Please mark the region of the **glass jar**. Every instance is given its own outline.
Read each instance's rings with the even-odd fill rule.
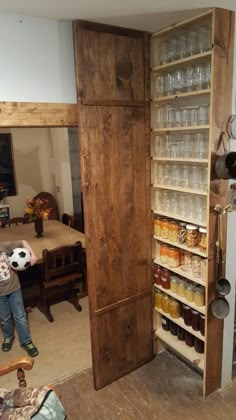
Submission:
[[[185,251],[184,251],[180,249],[180,265],[184,265],[185,261]]]
[[[169,235],[169,224],[168,219],[164,218],[161,221],[161,227],[160,236],[164,239],[168,239]]]
[[[179,326],[177,326],[177,337],[180,341],[184,341],[185,339],[185,330]]]
[[[161,276],[162,268],[158,265],[154,265],[153,272],[153,279],[155,284],[157,285],[161,285]]]
[[[179,223],[178,236],[178,243],[180,244],[184,244],[186,239],[186,223],[179,222],[181,223]]]
[[[166,264],[168,263],[169,259],[169,249],[168,245],[164,244],[160,244],[160,257],[161,263]]]
[[[184,255],[184,264],[187,271],[191,271],[192,269],[192,254],[190,252],[186,251]]]
[[[194,338],[192,334],[186,331],[185,332],[185,342],[187,346],[192,347],[193,347],[194,343]]]
[[[201,276],[201,257],[196,255],[193,255],[192,258],[192,271],[193,277],[200,278]]]
[[[191,326],[192,324],[192,317],[191,308],[186,305],[182,305],[182,310],[184,322],[186,326]]]
[[[206,276],[207,260],[203,258],[201,260],[201,276],[202,280],[206,280]]]
[[[161,322],[163,330],[168,331],[170,330],[170,320],[163,316],[161,318]]]
[[[184,297],[185,295],[185,281],[181,279],[180,279],[178,283],[178,288],[177,293],[180,297]]]
[[[200,227],[199,230],[199,245],[200,251],[205,253],[206,252],[207,244],[207,229],[205,228]]]
[[[170,273],[168,269],[162,268],[161,275],[161,286],[165,289],[170,289]]]
[[[194,290],[194,302],[196,306],[201,307],[205,305],[205,291],[203,287],[197,286]]]
[[[200,315],[200,332],[204,337],[205,335],[205,315],[201,314]]]
[[[174,322],[170,321],[170,333],[175,336],[177,335],[177,326]]]
[[[186,245],[189,247],[197,247],[199,243],[199,236],[198,227],[193,225],[187,225],[186,228],[187,232],[186,233]]]
[[[195,331],[200,331],[200,316],[199,312],[196,312],[198,311],[192,309],[191,311],[192,323],[192,329]]]
[[[162,312],[169,313],[169,307],[170,297],[168,295],[164,294],[163,294],[161,302],[161,309],[164,311]]]
[[[157,216],[156,218],[155,216],[154,223],[154,235],[159,237],[160,235],[161,237],[161,217]]]
[[[157,290],[155,292],[155,307],[161,309],[162,307],[162,301],[163,293],[161,291]]]
[[[179,267],[180,263],[180,253],[179,249],[172,247],[170,249],[169,247],[169,252],[168,265],[171,267],[175,268]]]
[[[178,224],[177,222],[172,220],[172,221],[169,222],[169,240],[173,242],[177,242],[178,238]]]
[[[186,300],[190,301],[188,302],[193,302],[194,300],[194,286],[192,284],[188,284],[186,288],[185,289],[185,294]]]
[[[196,352],[201,354],[204,353],[204,342],[196,337],[194,337],[194,347]]]
[[[177,294],[178,290],[178,278],[175,276],[170,276],[170,288],[172,292]]]
[[[170,317],[177,319],[175,318],[180,318],[181,312],[181,307],[180,303],[176,300],[175,299],[171,299],[169,305],[169,314],[172,316]]]

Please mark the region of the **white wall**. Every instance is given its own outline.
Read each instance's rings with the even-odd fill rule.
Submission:
[[[35,102],[76,103],[76,90],[75,85],[74,62],[72,27],[71,22],[67,22],[6,14],[0,14],[0,101]]]

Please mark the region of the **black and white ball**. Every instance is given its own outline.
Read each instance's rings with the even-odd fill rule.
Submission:
[[[30,266],[31,256],[30,251],[25,248],[15,248],[10,254],[9,259],[9,263],[13,270],[21,271],[25,270]]]

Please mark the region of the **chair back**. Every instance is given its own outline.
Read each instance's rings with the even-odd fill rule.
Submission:
[[[66,213],[65,212],[62,216],[62,223],[69,226],[73,228],[75,228],[75,217]]]
[[[75,281],[83,277],[82,247],[81,241],[77,243],[72,245],[61,246],[49,251],[48,249],[43,250],[44,276],[44,284],[52,283],[56,286],[65,284],[69,282]]]
[[[25,217],[16,217],[11,219],[3,220],[1,223],[1,227],[4,228],[7,226],[15,226],[21,224],[25,224],[30,223],[30,222],[29,218]]]
[[[48,192],[43,192],[45,191],[41,192],[34,197],[34,199],[43,199],[48,200],[48,207],[51,208],[51,211],[49,215],[49,219],[54,220],[59,220],[59,216],[58,205],[56,200],[52,194]]]

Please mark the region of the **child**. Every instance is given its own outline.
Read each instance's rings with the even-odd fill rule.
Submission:
[[[14,327],[12,318],[13,316],[16,329],[21,346],[26,350],[29,356],[34,357],[39,354],[31,339],[29,328],[26,316],[18,274],[10,267],[8,257],[12,250],[18,247],[23,247],[29,250],[31,254],[31,266],[36,263],[37,259],[33,251],[30,246],[26,241],[18,241],[0,242],[0,317],[1,327],[4,339],[2,346],[2,351],[6,352],[11,350],[14,339]]]

